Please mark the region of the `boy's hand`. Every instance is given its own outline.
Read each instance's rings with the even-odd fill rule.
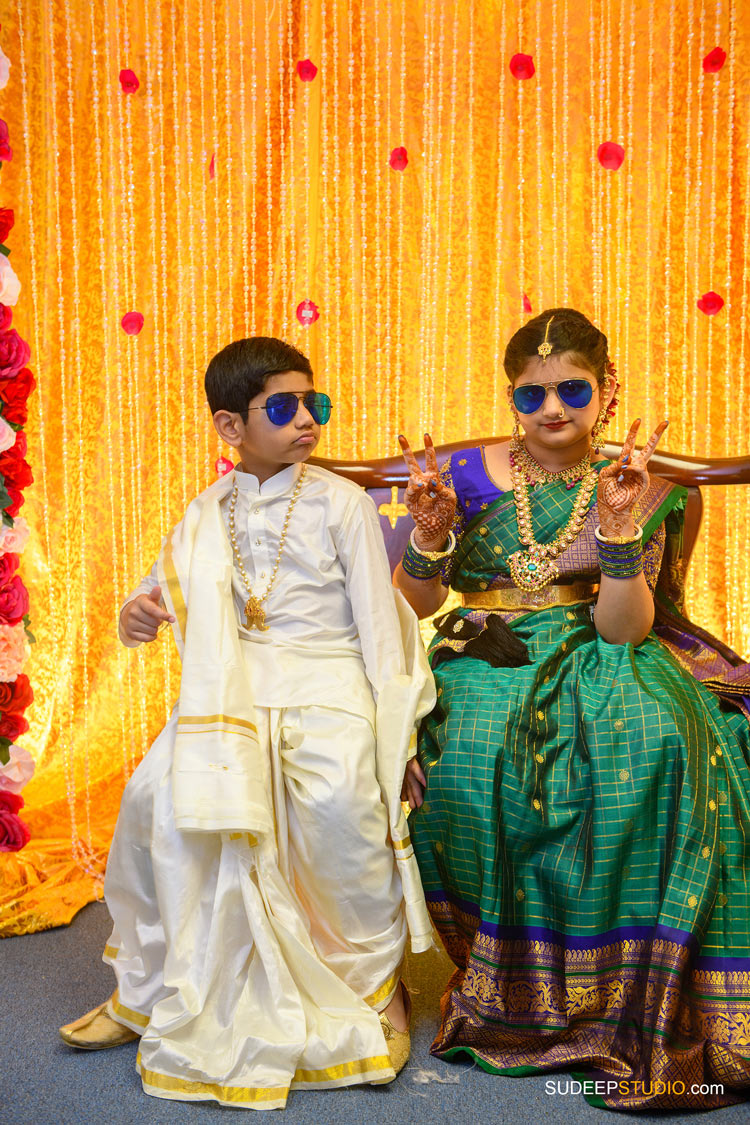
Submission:
[[[141,594],[126,606],[122,612],[120,620],[121,633],[130,641],[139,643],[154,641],[161,626],[165,623],[173,623],[176,619],[160,604],[161,596],[161,588],[157,586],[148,594]]]
[[[407,761],[401,795],[401,800],[409,803],[410,809],[418,808],[422,805],[424,798],[424,792],[427,783],[425,775],[416,756]]]

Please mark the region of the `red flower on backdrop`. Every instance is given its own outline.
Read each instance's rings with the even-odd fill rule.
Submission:
[[[309,82],[314,80],[317,74],[318,70],[317,66],[309,59],[298,61],[297,66],[297,72],[299,77],[302,81]]]
[[[296,316],[299,322],[304,326],[308,326],[316,321],[319,317],[320,313],[317,305],[309,299],[304,299],[298,306],[296,310]]]
[[[121,320],[121,325],[124,331],[129,335],[136,335],[140,333],[144,323],[144,317],[140,312],[132,311],[123,316]]]
[[[214,180],[216,171],[215,162],[215,153],[213,153],[208,167],[208,174],[210,180]]]
[[[7,379],[15,377],[26,364],[30,356],[30,348],[27,342],[21,338],[15,329],[10,329],[0,335],[0,379]]]
[[[0,738],[5,739],[13,743],[22,735],[28,731],[29,727],[29,723],[27,719],[19,714],[14,714],[4,715],[0,714]]]
[[[5,510],[9,516],[14,517],[18,514],[25,501],[22,491],[13,485],[6,484],[6,491],[10,499],[10,503],[6,506]]]
[[[7,208],[0,208],[0,242],[4,243],[7,236],[14,224],[14,213],[13,209]]]
[[[4,714],[21,714],[33,701],[34,697],[28,676],[23,673],[19,673],[15,681],[11,682],[0,683],[0,711]]]
[[[2,415],[6,421],[15,425],[25,425],[27,418],[27,399],[36,386],[34,377],[28,368],[23,368],[15,378],[4,380],[0,379],[0,402],[2,406]]]
[[[0,161],[9,162],[12,158],[12,150],[9,143],[9,132],[7,124],[4,120],[0,119]]]
[[[605,142],[599,146],[597,153],[597,157],[601,165],[608,170],[615,170],[619,169],[623,162],[625,154],[624,148],[615,142]]]
[[[29,595],[20,577],[16,575],[11,579],[9,583],[0,590],[0,622],[4,624],[17,625],[29,611]]]
[[[523,311],[528,313],[532,312],[532,306],[530,301],[526,293],[523,293]]]
[[[16,488],[23,489],[33,483],[33,476],[31,468],[26,460],[16,452],[16,446],[0,454],[0,472],[5,479],[6,485],[11,485]]]
[[[132,69],[122,69],[119,74],[119,80],[123,93],[128,94],[133,94],[139,89],[140,83],[138,78]]]
[[[22,431],[18,431],[16,435],[16,440],[13,446],[11,447],[13,451],[18,457],[25,458],[28,444],[26,434]]]
[[[519,80],[526,80],[532,78],[535,73],[535,68],[532,55],[517,53],[510,60],[510,69],[513,76]]]
[[[702,63],[704,72],[709,73],[717,73],[723,66],[727,56],[725,51],[720,47],[716,47],[708,54],[704,58]]]
[[[215,462],[214,468],[219,477],[225,475],[233,470],[234,466],[232,461],[225,457],[221,456]]]
[[[10,852],[21,850],[30,838],[29,827],[16,815],[24,805],[24,800],[20,795],[6,790],[0,790],[0,851]]]
[[[398,171],[402,171],[408,166],[408,156],[406,147],[401,146],[393,149],[390,155],[389,162],[391,169]]]
[[[713,291],[707,291],[697,302],[698,308],[706,315],[711,316],[716,314],[720,311],[724,304],[723,298]]]
[[[0,332],[3,332],[10,328],[12,321],[12,310],[10,306],[0,304]]]
[[[20,560],[19,556],[11,551],[0,556],[0,588],[6,585],[13,576],[18,568]],[[0,684],[0,699],[2,696],[2,688],[7,685]],[[2,704],[0,701],[0,709],[2,709]]]

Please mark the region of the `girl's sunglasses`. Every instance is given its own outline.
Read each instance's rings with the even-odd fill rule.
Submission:
[[[326,424],[330,418],[332,407],[331,399],[324,393],[310,391],[305,393],[285,392],[279,392],[270,395],[263,406],[247,409],[258,410],[265,410],[270,421],[277,426],[283,426],[292,421],[296,414],[301,400],[316,423],[322,425]]]
[[[512,391],[512,400],[517,410],[524,414],[533,414],[545,403],[547,393],[551,388],[555,389],[560,400],[567,406],[574,409],[582,409],[590,403],[593,395],[593,388],[590,382],[584,379],[568,379],[556,383],[542,384],[529,384],[517,387]]]

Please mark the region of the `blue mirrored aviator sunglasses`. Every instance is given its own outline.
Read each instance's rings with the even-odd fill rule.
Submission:
[[[584,379],[568,379],[557,383],[539,384],[529,384],[517,387],[512,392],[513,403],[518,411],[524,414],[531,414],[539,410],[545,401],[547,393],[551,388],[555,389],[560,400],[567,406],[574,409],[582,409],[590,403],[593,395],[593,388],[591,383]]]
[[[327,394],[313,391],[309,391],[304,393],[282,392],[271,394],[262,407],[247,408],[251,410],[265,410],[270,421],[277,426],[283,426],[291,422],[297,412],[300,400],[304,403],[305,407],[318,425],[324,425],[329,421],[332,408],[331,400]]]

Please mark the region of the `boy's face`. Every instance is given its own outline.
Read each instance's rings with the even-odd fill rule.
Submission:
[[[313,380],[306,374],[294,371],[271,375],[261,392],[249,401],[247,421],[243,422],[240,415],[226,411],[218,411],[213,417],[214,425],[222,439],[237,450],[244,469],[257,476],[261,483],[288,465],[307,460],[317,445],[320,435],[320,426],[305,407],[302,397],[313,388]],[[275,425],[268,416],[265,405],[269,397],[280,392],[290,392],[298,395],[300,399],[296,415],[285,425]]]

